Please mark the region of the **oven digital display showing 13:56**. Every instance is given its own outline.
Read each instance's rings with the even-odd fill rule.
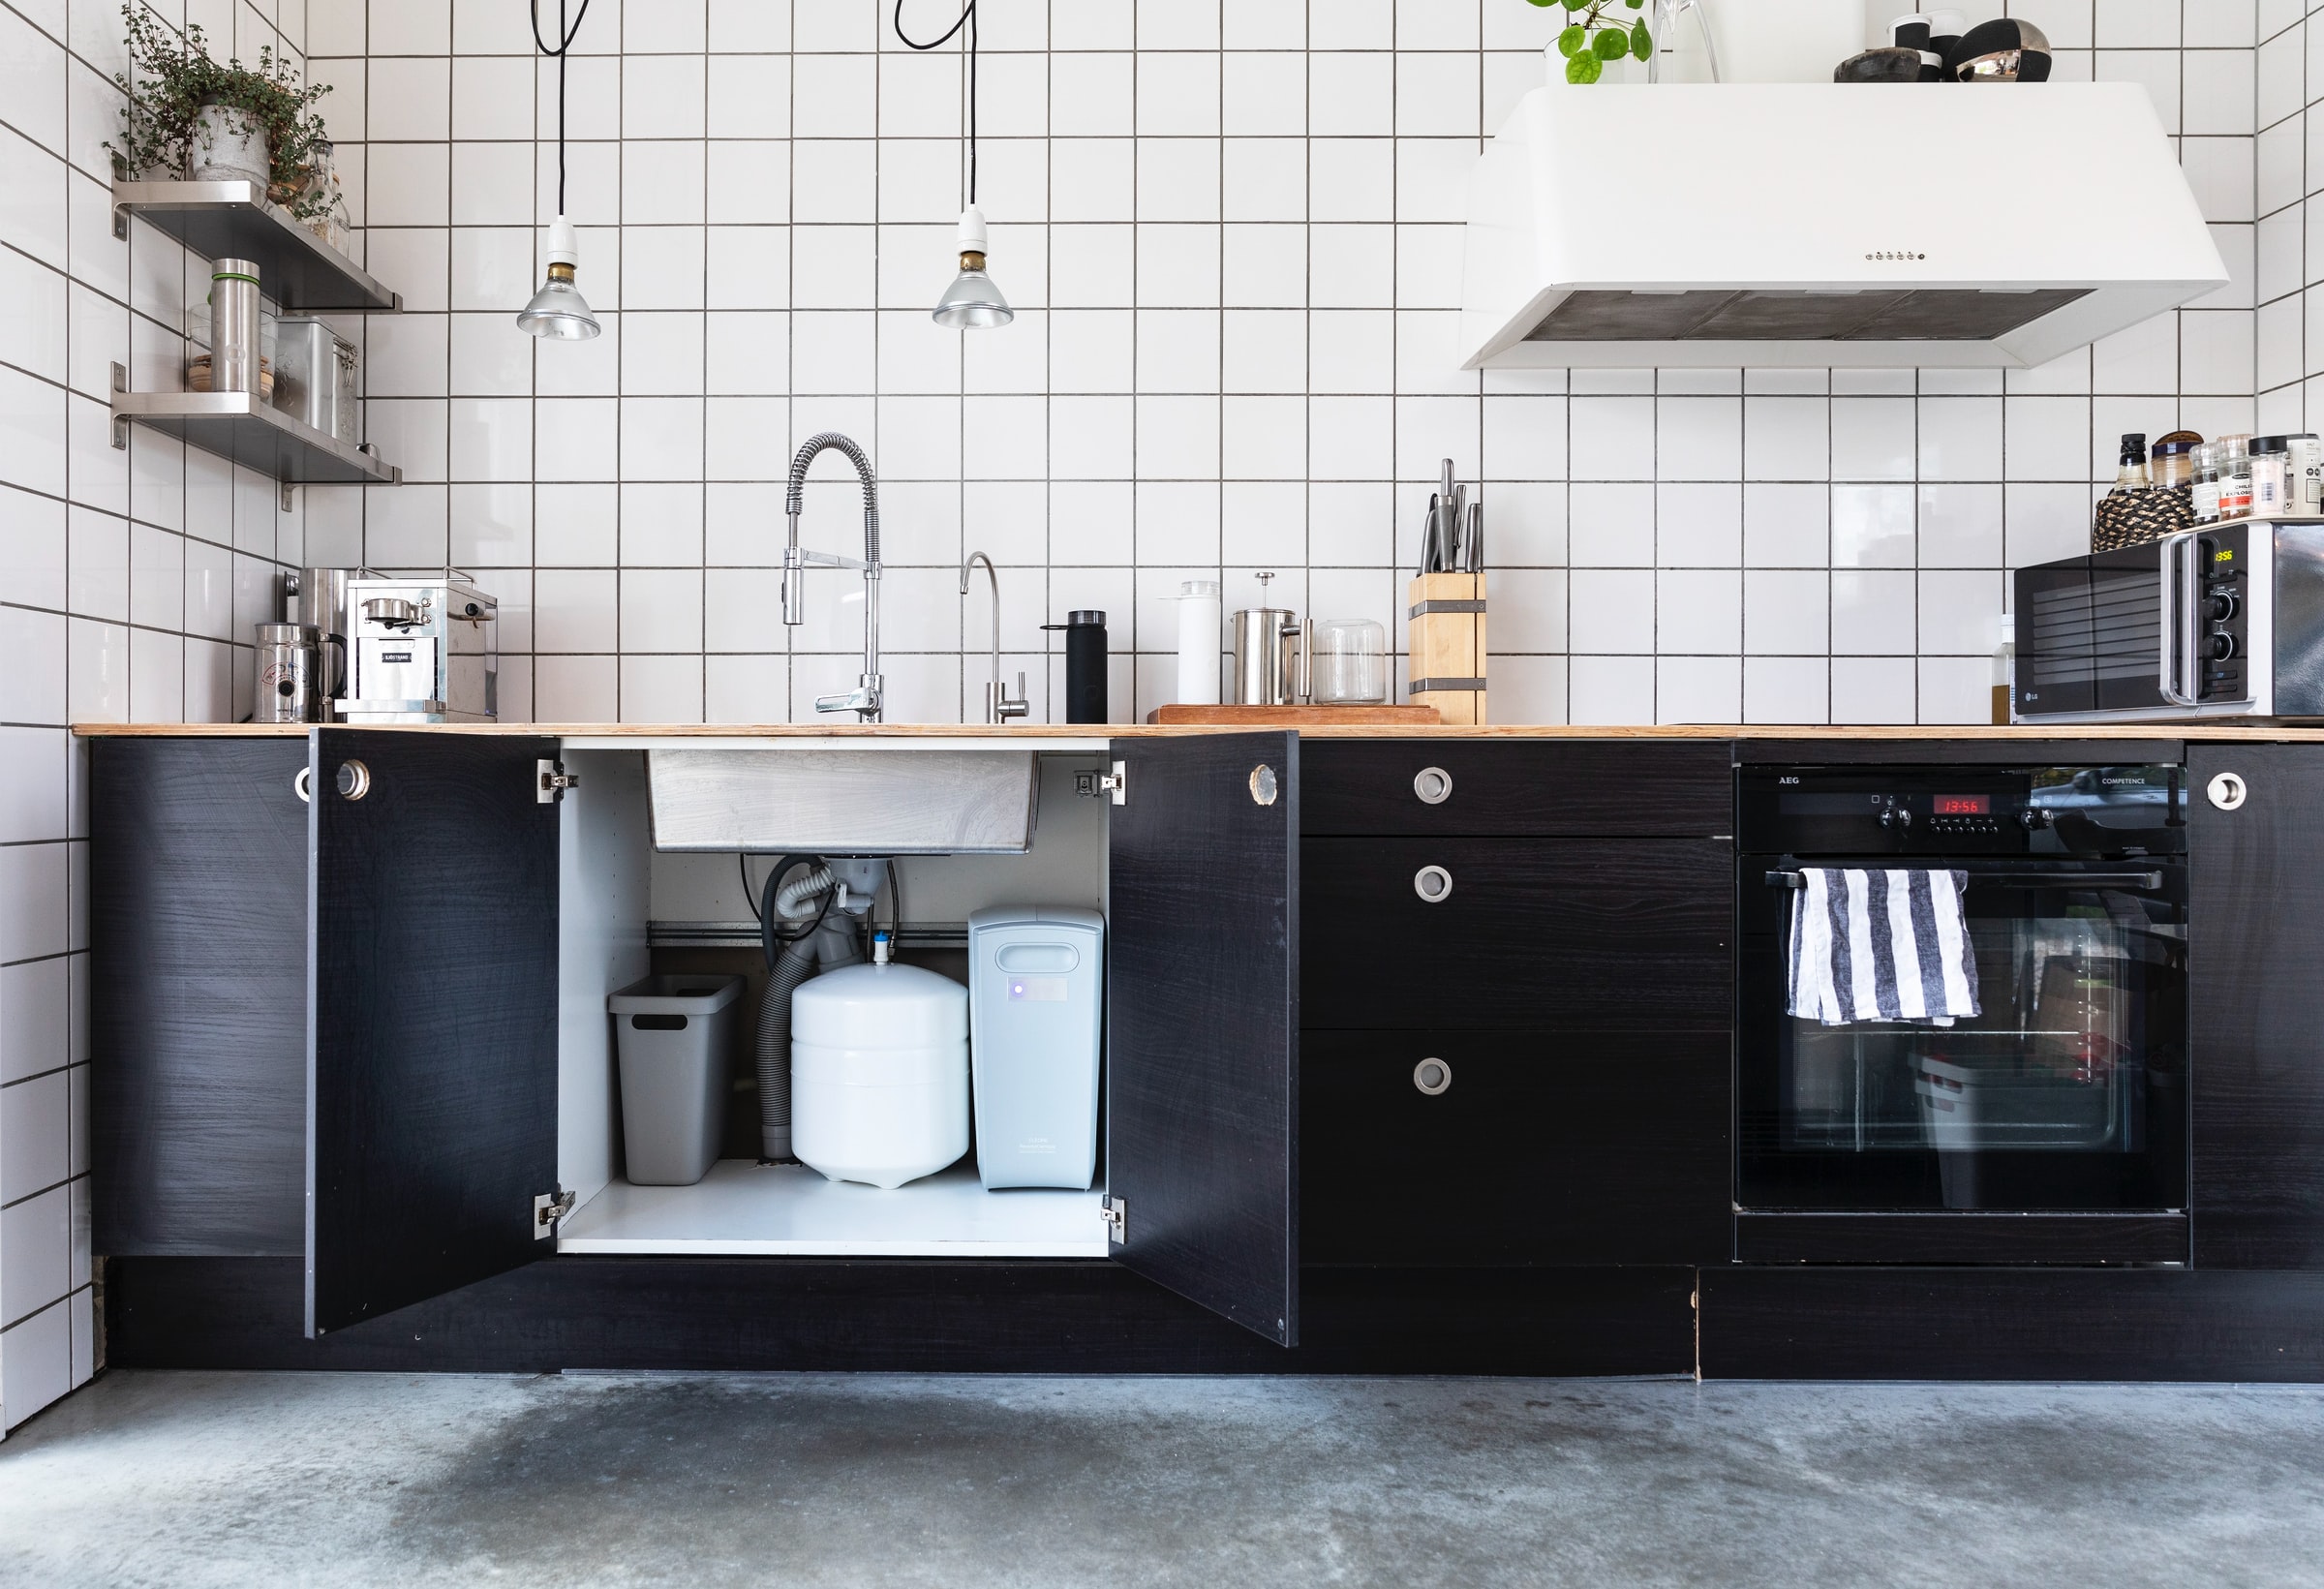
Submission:
[[[1992,813],[1993,804],[1991,795],[1936,795],[1932,801],[1932,810],[1935,815],[1987,815]]]

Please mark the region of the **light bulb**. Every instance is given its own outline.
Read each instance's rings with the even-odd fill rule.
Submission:
[[[518,326],[535,337],[562,340],[584,340],[596,337],[602,329],[575,284],[578,254],[576,229],[562,213],[552,223],[545,278],[541,287],[516,318]]]
[[[986,222],[981,210],[972,205],[962,213],[959,235],[960,273],[939,299],[931,317],[942,327],[961,329],[984,329],[1004,326],[1012,321],[1015,314],[986,270]]]

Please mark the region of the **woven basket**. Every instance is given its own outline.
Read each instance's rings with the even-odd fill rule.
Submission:
[[[2092,543],[2094,553],[2118,550],[2150,542],[2195,526],[2191,487],[2164,487],[2107,495],[2099,501],[2095,511]]]

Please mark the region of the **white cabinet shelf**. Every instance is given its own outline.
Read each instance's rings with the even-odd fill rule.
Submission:
[[[991,1258],[1106,1258],[1110,1250],[1098,1190],[984,1190],[974,1169],[963,1164],[892,1190],[832,1181],[805,1166],[762,1166],[747,1159],[719,1160],[704,1180],[691,1186],[642,1186],[616,1179],[563,1222],[558,1241],[560,1253]]]

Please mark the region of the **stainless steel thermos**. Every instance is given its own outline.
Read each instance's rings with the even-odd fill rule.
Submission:
[[[211,391],[261,393],[264,361],[261,348],[260,265],[252,260],[221,258],[213,261],[210,295]]]
[[[252,720],[263,723],[304,723],[323,720],[325,695],[321,688],[321,631],[311,626],[293,623],[256,625],[256,676]]]

